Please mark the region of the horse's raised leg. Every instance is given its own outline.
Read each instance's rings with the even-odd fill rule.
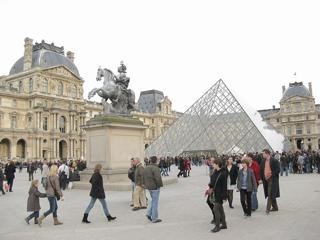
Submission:
[[[95,88],[91,90],[88,94],[88,99],[92,98],[97,92],[97,91],[101,90],[99,88]]]

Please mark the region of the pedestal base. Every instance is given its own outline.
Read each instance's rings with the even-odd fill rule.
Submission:
[[[119,169],[117,170],[102,170],[101,174],[103,178],[104,185],[104,189],[107,191],[131,191],[132,189],[131,183],[127,175],[127,170],[125,169]],[[93,169],[87,169],[81,172],[80,173],[80,177],[81,181],[77,182],[73,182],[73,188],[76,189],[91,189],[91,185],[89,181],[93,173]],[[162,178],[164,186],[178,182],[178,178],[176,177],[164,177],[166,178]]]

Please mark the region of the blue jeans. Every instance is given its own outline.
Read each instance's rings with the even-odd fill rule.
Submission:
[[[283,172],[285,171],[287,177],[288,175],[288,167],[286,166],[280,166],[280,175],[283,176]]]
[[[257,195],[257,191],[252,191],[251,198],[251,209],[254,210],[258,209],[258,202]]]
[[[49,196],[47,197],[49,202],[50,207],[49,210],[47,210],[44,214],[45,217],[52,213],[53,213],[53,217],[57,217],[57,211],[58,207],[56,197],[54,196]]]
[[[39,211],[34,211],[33,213],[29,215],[26,219],[29,221],[33,218],[35,218],[35,223],[36,221],[39,217]]]
[[[289,164],[289,172],[292,173],[293,173],[293,163],[291,161]]]
[[[108,210],[107,204],[105,199],[98,199],[100,202],[102,206],[106,217],[110,216],[110,214]],[[89,214],[90,210],[94,207],[95,201],[96,203],[97,198],[95,198],[91,197],[91,200],[88,206],[85,211],[85,214]]]
[[[154,221],[158,219],[158,206],[160,191],[160,187],[159,189],[153,190],[149,190],[149,191],[151,198],[151,205],[150,203],[147,211],[147,215],[151,217],[152,221]]]

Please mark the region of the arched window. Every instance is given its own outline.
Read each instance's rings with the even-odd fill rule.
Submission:
[[[58,95],[63,95],[63,85],[61,81],[58,85]]]
[[[48,93],[48,80],[47,79],[43,79],[42,84],[42,92],[44,93]]]
[[[66,118],[64,116],[60,116],[59,121],[59,129],[61,133],[65,133],[66,131]]]

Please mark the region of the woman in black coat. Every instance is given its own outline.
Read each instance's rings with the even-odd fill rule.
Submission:
[[[226,221],[223,206],[223,202],[227,197],[227,179],[225,169],[222,169],[222,161],[217,159],[215,159],[213,163],[214,171],[210,179],[210,183],[209,186],[214,196],[214,205],[213,209],[215,218],[215,228],[210,231],[215,232],[221,231],[219,230],[221,229],[227,229]]]
[[[82,221],[84,223],[90,223],[87,218],[90,211],[93,207],[97,199],[99,200],[102,205],[105,214],[109,222],[117,218],[116,217],[112,217],[109,212],[105,198],[105,193],[103,185],[103,179],[100,173],[102,169],[102,165],[98,163],[95,167],[94,172],[90,180],[91,185],[92,185],[90,193],[91,199],[91,200],[88,206],[85,211]]]
[[[6,165],[5,169],[5,173],[8,185],[10,186],[9,191],[12,192],[13,181],[15,177],[15,165],[13,161],[11,161]]]
[[[227,177],[227,187],[228,199],[229,207],[231,208],[235,208],[232,206],[233,200],[233,192],[236,188],[237,179],[238,175],[238,168],[233,163],[233,158],[231,157],[229,157],[227,161],[226,169]]]

